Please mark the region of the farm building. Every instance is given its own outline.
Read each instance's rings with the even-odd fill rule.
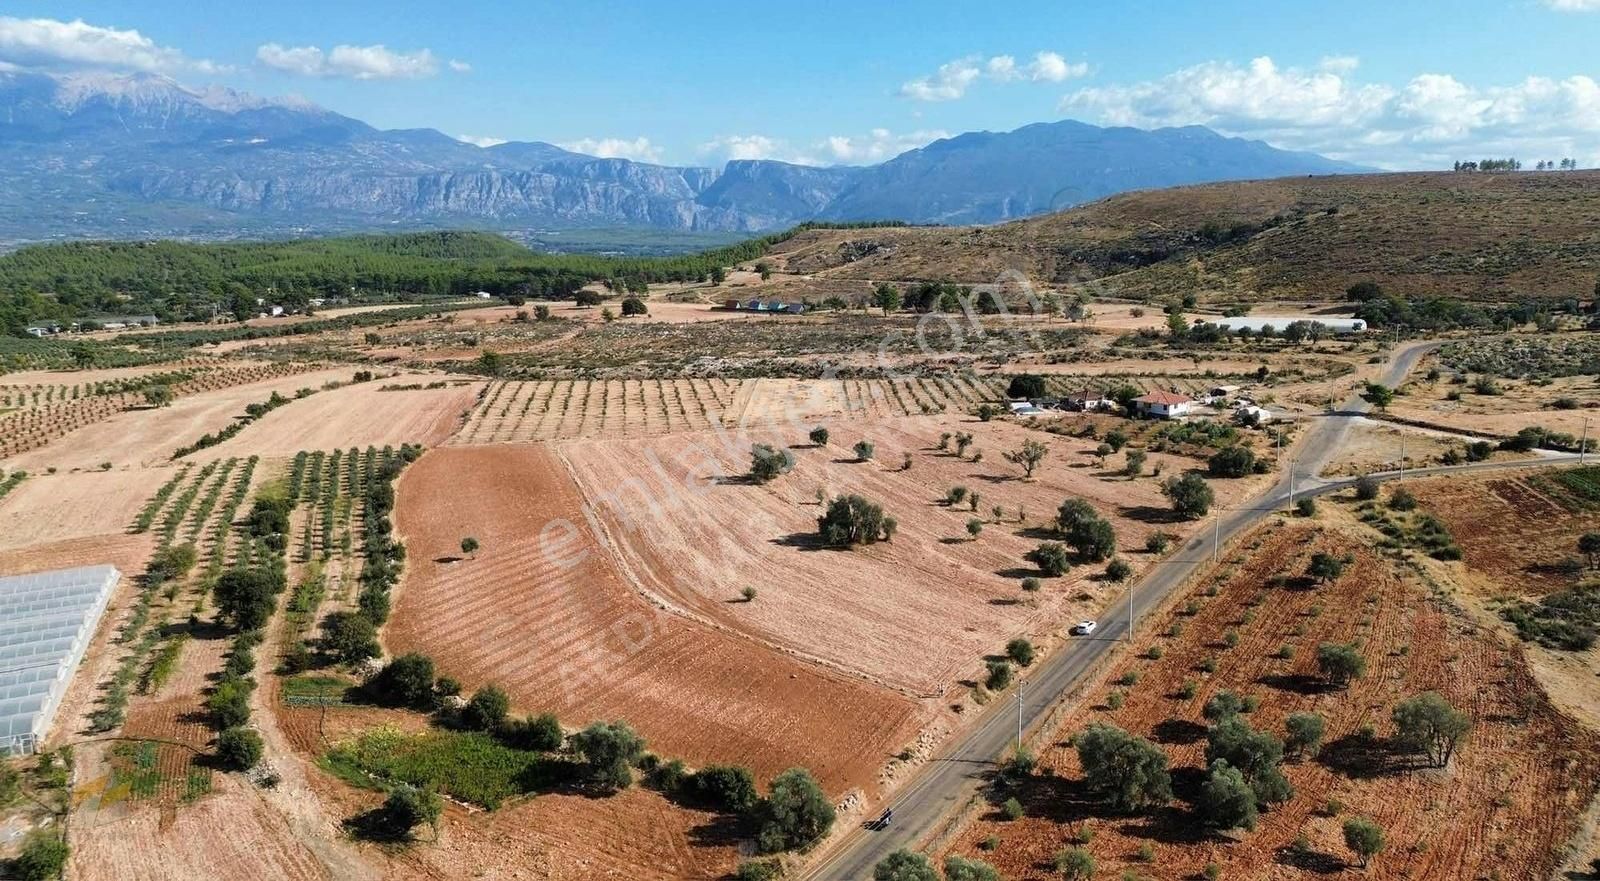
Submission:
[[[1247,328],[1257,333],[1268,327],[1272,328],[1273,332],[1281,334],[1289,325],[1299,322],[1305,325],[1319,324],[1326,333],[1334,335],[1360,333],[1367,330],[1367,324],[1363,319],[1332,317],[1257,316],[1253,317],[1234,317],[1222,318],[1207,322],[1231,331]]]
[[[108,564],[0,578],[0,756],[32,753],[46,737],[62,699],[120,579],[120,572]]]
[[[1107,392],[1095,390],[1085,390],[1068,393],[1061,401],[1066,409],[1078,411],[1107,411],[1115,409],[1117,403]]]
[[[1186,415],[1193,409],[1195,402],[1190,396],[1172,392],[1157,391],[1134,399],[1133,404],[1136,414],[1157,418],[1176,418]]]
[[[807,306],[803,303],[784,302],[775,300],[765,301],[758,299],[752,299],[747,301],[731,300],[725,300],[723,308],[732,311],[758,312],[768,314],[803,314]]]

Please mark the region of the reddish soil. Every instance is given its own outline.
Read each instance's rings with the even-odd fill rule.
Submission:
[[[1045,578],[1042,591],[1022,592],[1021,578],[1039,573],[1023,556],[1051,535],[1048,525],[1064,498],[1086,499],[1113,522],[1121,554],[1138,573],[1157,559],[1143,550],[1146,537],[1159,529],[1187,536],[1204,524],[1168,521],[1169,508],[1152,477],[1130,480],[1097,467],[1089,454],[1096,442],[1032,431],[1014,424],[942,416],[836,423],[830,447],[794,444],[795,469],[763,486],[741,478],[748,468],[751,442],[792,443],[804,437],[804,427],[726,435],[703,433],[636,442],[577,441],[560,446],[590,504],[600,513],[628,573],[663,603],[919,697],[942,697],[983,672],[983,659],[1020,634],[1048,643],[1067,622],[1098,616],[1117,588],[1103,578],[1104,564],[1080,564],[1063,578]],[[846,551],[815,546],[818,490],[833,496],[856,493],[878,503],[899,522],[893,541]],[[1000,454],[1036,438],[1051,450],[1030,481]],[[936,449],[941,432],[972,431],[985,458],[977,463]],[[977,510],[942,503],[948,488],[960,485],[982,494]],[[1251,481],[1215,481],[1219,502],[1228,503],[1256,484]],[[875,443],[876,460],[857,463],[849,448],[862,437]],[[1174,474],[1186,461],[1158,453],[1150,462]],[[985,524],[977,540],[968,539],[967,524],[975,517]],[[754,602],[737,601],[747,585],[758,590]],[[913,467],[901,468],[909,452]]]
[[[1530,673],[1520,647],[1476,626],[1370,552],[1370,536],[1350,537],[1304,525],[1275,524],[1253,534],[1220,570],[1218,596],[1206,599],[1196,587],[1197,615],[1170,615],[1185,624],[1180,637],[1146,637],[1140,655],[1111,666],[1061,729],[1070,733],[1093,721],[1108,721],[1163,745],[1171,761],[1179,801],[1149,818],[1125,819],[1107,815],[1083,793],[1076,752],[1059,741],[1042,750],[1041,772],[1021,789],[1028,816],[1012,823],[989,811],[965,829],[951,850],[984,856],[1011,879],[1049,879],[1052,856],[1081,825],[1095,832],[1090,848],[1106,877],[1126,867],[1147,878],[1190,878],[1215,861],[1226,878],[1297,878],[1341,870],[1349,856],[1340,828],[1349,815],[1369,816],[1384,828],[1387,846],[1366,873],[1379,878],[1546,878],[1600,782],[1600,740],[1552,707]],[[1327,719],[1327,737],[1320,757],[1284,765],[1296,795],[1263,814],[1256,830],[1232,839],[1205,835],[1184,801],[1199,783],[1205,747],[1202,706],[1223,687],[1261,698],[1261,706],[1247,717],[1255,727],[1281,733],[1288,712],[1315,711]],[[1400,755],[1376,746],[1393,733],[1389,713],[1398,700],[1432,688],[1473,717],[1473,731],[1447,770],[1408,770]],[[1345,691],[1326,690],[1316,683],[1315,649],[1319,642],[1360,640],[1368,671]],[[1356,563],[1333,585],[1296,584],[1312,551],[1356,554]],[[1128,694],[1120,710],[1095,705],[1115,688]],[[1309,854],[1298,857],[1288,848],[1299,834],[1309,841]],[[1154,847],[1154,861],[1144,865],[1134,855],[1142,843]],[[981,854],[978,844],[992,834],[1000,841],[993,853]],[[1132,688],[1110,685],[1129,671],[1140,675]],[[1197,667],[1205,658],[1217,658],[1217,671],[1207,676]],[[1282,643],[1296,647],[1292,661],[1274,657]],[[1181,698],[1180,689],[1189,679],[1199,684],[1193,698]],[[1323,810],[1330,797],[1343,803],[1337,818]],[[1222,638],[1229,629],[1238,630],[1239,644],[1229,649]],[[1152,643],[1165,649],[1159,661],[1144,655]],[[1359,736],[1362,725],[1374,726],[1376,742]],[[1271,583],[1279,575],[1292,579],[1287,587]]]
[[[1463,558],[1468,567],[1491,578],[1494,592],[1537,597],[1571,584],[1574,579],[1555,568],[1563,560],[1580,557],[1576,543],[1583,532],[1600,529],[1600,511],[1569,511],[1537,485],[1544,475],[1500,475],[1496,476],[1456,476],[1414,482],[1407,485],[1425,509],[1445,523],[1463,551]]]
[[[396,520],[408,549],[408,567],[385,638],[392,652],[423,651],[470,689],[491,681],[507,689],[519,711],[556,711],[568,726],[600,719],[625,719],[643,733],[654,752],[698,765],[721,761],[747,765],[763,780],[795,764],[811,768],[831,794],[871,783],[878,768],[913,737],[916,703],[891,692],[818,669],[739,637],[654,608],[625,581],[584,518],[583,496],[547,447],[440,448],[423,456],[401,478]],[[474,559],[459,560],[459,540],[470,533],[483,544]]]

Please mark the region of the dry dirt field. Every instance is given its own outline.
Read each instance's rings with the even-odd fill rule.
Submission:
[[[1550,481],[1550,471],[1538,474],[1512,474],[1441,478],[1408,482],[1408,487],[1417,497],[1422,507],[1443,521],[1462,548],[1466,567],[1489,578],[1485,591],[1534,598],[1571,583],[1572,577],[1561,573],[1557,564],[1578,557],[1577,540],[1583,532],[1600,529],[1600,509],[1572,506]]]
[[[425,651],[469,689],[491,681],[505,687],[519,711],[556,711],[568,725],[580,726],[596,719],[624,718],[643,733],[653,750],[696,766],[716,761],[747,764],[761,781],[792,765],[807,765],[833,794],[871,785],[880,766],[914,737],[915,702],[886,689],[818,669],[756,643],[654,608],[629,586],[584,515],[584,499],[557,457],[543,446],[435,449],[407,469],[399,484],[396,526],[408,547],[408,567],[385,638],[391,652]],[[472,559],[457,559],[462,535],[477,536],[483,547]]]
[[[307,372],[178,398],[166,408],[126,410],[74,431],[44,447],[7,459],[6,468],[20,468],[36,473],[53,466],[63,471],[96,468],[108,461],[115,467],[160,465],[169,461],[174,450],[208,433],[217,432],[242,414],[246,405],[263,402],[275,392],[290,398],[301,388],[318,388],[327,381],[349,381],[354,370],[348,367]],[[299,400],[286,406],[285,410],[307,403]]]
[[[299,451],[374,446],[398,446],[409,442],[435,447],[448,439],[460,426],[464,414],[473,407],[482,382],[456,380],[439,389],[382,390],[384,386],[427,384],[441,379],[437,374],[401,374],[321,392],[271,411],[230,440],[187,457],[199,461],[229,456],[260,455],[266,457],[291,456]]]
[[[1168,521],[1166,502],[1152,476],[1131,481],[1096,468],[1091,453],[1096,442],[1053,436],[1002,422],[984,424],[963,417],[910,417],[836,425],[830,448],[814,449],[795,429],[753,434],[742,443],[707,434],[636,443],[581,441],[559,447],[623,555],[624,569],[662,603],[781,646],[786,650],[925,698],[941,697],[982,670],[982,659],[1017,634],[1047,639],[1061,623],[1095,614],[1114,588],[1097,577],[1104,566],[1084,565],[1031,597],[1019,590],[1020,578],[1037,572],[1022,556],[1049,535],[1045,527],[1063,499],[1086,498],[1113,520],[1123,556],[1139,571],[1153,559],[1143,549],[1146,536],[1157,529],[1186,535],[1199,525]],[[857,493],[881,504],[900,522],[894,541],[848,552],[813,548],[819,489],[832,496]],[[740,478],[749,465],[749,440],[795,444],[796,469],[765,486],[748,485]],[[1031,482],[999,455],[1030,437],[1043,440],[1052,451]],[[985,459],[977,464],[936,449],[941,432],[974,431]],[[946,490],[960,484],[982,495],[978,512],[942,505]],[[876,461],[857,463],[848,448],[862,438],[876,445]],[[1222,504],[1236,498],[1248,483],[1221,481],[1216,485]],[[1157,454],[1149,465],[1175,473],[1182,461]],[[976,516],[987,523],[978,540],[968,540],[966,522]],[[755,602],[735,602],[744,586],[758,588]],[[907,452],[914,467],[901,470]]]
[[[1187,616],[1181,606],[1150,632],[1181,621],[1181,636],[1146,636],[1139,654],[1108,668],[1059,730],[1065,736],[1094,721],[1110,722],[1158,743],[1170,757],[1177,801],[1146,819],[1109,816],[1083,791],[1076,752],[1059,739],[1041,753],[1041,770],[1017,794],[1028,815],[1010,822],[985,808],[949,849],[991,860],[1011,880],[1055,878],[1050,862],[1074,830],[1088,826],[1095,835],[1088,846],[1106,877],[1124,869],[1155,879],[1197,879],[1206,863],[1216,862],[1223,878],[1302,878],[1340,872],[1350,857],[1339,831],[1344,818],[1364,815],[1384,827],[1387,846],[1365,873],[1378,878],[1547,878],[1600,782],[1600,740],[1552,707],[1530,673],[1520,646],[1430,596],[1416,578],[1369,552],[1370,539],[1302,523],[1259,528],[1227,560],[1214,598],[1194,589],[1197,612]],[[1260,698],[1260,707],[1246,717],[1254,727],[1281,733],[1288,712],[1311,711],[1324,715],[1329,729],[1320,756],[1283,765],[1297,795],[1263,813],[1256,830],[1235,838],[1206,835],[1185,804],[1195,795],[1206,748],[1201,707],[1223,688]],[[1388,714],[1398,700],[1429,689],[1440,691],[1474,720],[1471,735],[1446,771],[1410,770],[1381,744],[1392,732]],[[1345,690],[1325,689],[1316,673],[1315,648],[1320,642],[1358,640],[1368,669]],[[1355,555],[1355,564],[1333,585],[1306,585],[1298,581],[1313,551]],[[1112,711],[1103,701],[1115,689],[1127,695],[1122,707]],[[1154,858],[1146,864],[1135,853],[1142,844],[1151,846]],[[1139,677],[1131,688],[1112,684],[1130,672]],[[1281,644],[1295,647],[1292,660],[1277,657]],[[999,842],[989,854],[978,846],[991,835]],[[1303,834],[1308,847],[1299,854],[1290,845]],[[1222,638],[1230,629],[1240,637],[1231,649]],[[1199,669],[1206,658],[1216,659],[1214,674]],[[1193,697],[1182,697],[1184,682],[1195,682]],[[1146,652],[1156,644],[1165,652],[1153,661]],[[1326,810],[1330,798],[1339,801],[1338,817]],[[1363,725],[1373,726],[1373,740],[1361,736]]]

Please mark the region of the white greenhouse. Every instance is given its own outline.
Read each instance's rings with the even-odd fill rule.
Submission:
[[[120,572],[109,564],[0,578],[0,756],[32,753],[46,737],[62,699],[120,579]]]

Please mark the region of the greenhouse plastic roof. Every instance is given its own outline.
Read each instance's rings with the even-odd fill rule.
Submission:
[[[31,751],[48,731],[59,703],[97,628],[100,619],[121,576],[113,566],[103,565],[0,578],[0,753]]]

